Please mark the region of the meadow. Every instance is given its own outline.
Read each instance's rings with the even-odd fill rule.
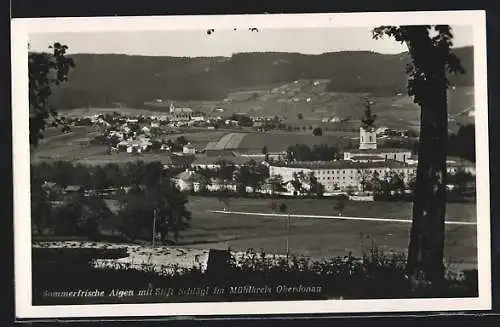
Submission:
[[[199,129],[190,129],[186,128],[165,137],[173,141],[182,136],[187,140],[198,150],[203,150],[209,142],[218,142],[217,147],[221,149],[227,149],[256,152],[260,153],[265,145],[271,153],[285,151],[289,145],[306,144],[310,146],[317,144],[335,145],[340,148],[349,143],[348,135],[353,134],[343,132],[327,134],[320,136],[313,136],[311,131],[303,132],[290,132],[274,131],[262,133],[254,131],[236,132],[229,130],[219,130],[215,131]],[[45,138],[31,154],[31,162],[60,160],[98,165],[114,162],[120,163],[141,160],[147,162],[158,160],[163,161],[167,155],[160,153],[144,153],[140,154],[118,153],[107,154],[107,146],[89,144],[90,140],[99,133],[90,127],[73,127],[71,132],[62,135],[59,129],[52,128],[47,130]]]
[[[189,196],[188,209],[193,214],[190,228],[182,232],[176,246],[184,248],[201,249],[231,249],[235,251],[245,251],[249,249],[264,250],[268,253],[286,254],[286,245],[287,234],[285,217],[242,215],[212,211],[222,210],[225,206],[228,211],[272,213],[271,202],[285,203],[291,214],[314,215],[338,215],[334,208],[334,201],[327,199],[281,199],[277,200],[267,199],[231,198],[228,206],[213,197]],[[377,221],[361,221],[329,219],[297,218],[291,217],[288,239],[290,253],[307,256],[317,260],[335,256],[345,256],[351,252],[354,256],[359,256],[373,245],[387,252],[405,253],[407,249],[409,240],[410,223]],[[477,261],[476,236],[476,225],[446,225],[445,257],[451,269],[475,267]],[[341,215],[353,217],[368,217],[396,219],[411,219],[411,202],[360,202],[348,201]],[[472,203],[448,203],[447,208],[447,221],[476,222],[476,205]],[[110,207],[116,206],[116,202],[108,200]]]
[[[175,302],[259,300],[289,300],[385,298],[476,296],[478,276],[465,270],[477,269],[476,225],[447,225],[445,232],[445,262],[448,280],[446,291],[418,290],[414,293],[409,292],[404,267],[409,238],[410,223],[378,221],[359,221],[330,219],[291,218],[289,231],[287,233],[285,217],[271,217],[210,212],[224,207],[213,198],[190,196],[189,207],[193,215],[191,227],[182,233],[178,244],[151,246],[150,242],[136,244],[61,240],[34,242],[35,254],[33,258],[33,304],[77,304]],[[137,290],[150,288],[223,287],[238,285],[308,285],[322,285],[322,293],[314,294],[281,295],[273,293],[268,296],[256,295],[229,296],[228,294],[190,297],[179,294],[141,296]],[[348,202],[342,216],[397,218],[408,218],[412,204],[400,202]],[[332,215],[332,200],[318,200],[280,199],[279,203],[286,203],[292,213]],[[131,296],[71,297],[46,297],[43,290],[74,289],[96,289],[108,291],[114,288],[134,290]],[[272,213],[271,200],[234,198],[228,205],[228,210]],[[219,270],[214,274],[208,267],[210,249],[230,250],[235,264],[229,271]],[[475,222],[475,204],[448,203],[446,220]],[[78,261],[79,253],[91,250],[104,252],[121,251],[126,255],[95,258],[91,267],[85,265],[86,259],[80,265],[68,264],[68,258]],[[89,278],[73,280],[67,276],[82,273]],[[51,254],[53,262],[37,255]],[[285,245],[288,240],[289,254],[287,262]],[[61,259],[60,251],[68,255]]]

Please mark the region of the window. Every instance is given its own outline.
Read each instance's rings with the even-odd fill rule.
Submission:
[[[372,142],[372,136],[369,137],[369,142]]]

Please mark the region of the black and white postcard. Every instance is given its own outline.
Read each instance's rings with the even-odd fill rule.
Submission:
[[[46,318],[207,315],[462,311],[491,309],[489,166],[485,12],[479,11],[118,17],[13,19],[12,24],[14,214],[16,317],[21,318]]]

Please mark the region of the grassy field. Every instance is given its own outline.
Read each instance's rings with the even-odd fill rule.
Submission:
[[[287,132],[275,131],[264,133],[249,131],[242,133],[233,133],[229,130],[220,130],[214,131],[203,129],[184,129],[165,138],[173,141],[181,136],[185,137],[197,150],[203,150],[209,142],[218,141],[220,148],[250,150],[260,152],[263,147],[267,145],[268,151],[284,151],[288,146],[301,143],[309,145],[322,144],[335,145],[341,148],[347,143],[352,133],[340,132],[329,132],[322,136],[314,136],[311,131],[301,132]],[[147,161],[162,160],[166,155],[147,153],[139,155],[133,155],[126,153],[119,153],[107,154],[105,146],[88,144],[97,133],[92,127],[74,127],[70,133],[61,134],[60,129],[49,129],[45,132],[46,137],[32,153],[31,158],[32,162],[60,160],[88,163],[96,165],[112,162],[123,162],[139,160]]]
[[[31,154],[31,162],[61,160],[75,161],[79,159],[105,155],[105,147],[101,146],[89,146],[88,142],[97,134],[93,127],[81,126],[72,127],[71,132],[67,133],[62,133],[60,128],[48,128],[44,133],[44,139],[42,139],[39,145]]]
[[[72,127],[70,133],[62,133],[60,128],[49,128],[44,133],[45,137],[40,144],[31,154],[31,162],[62,160],[73,162],[78,162],[95,165],[100,165],[112,162],[121,163],[131,161],[142,160],[146,162],[165,159],[165,154],[146,153],[139,155],[132,155],[128,153],[119,153],[107,154],[106,146],[98,145],[90,145],[89,142],[97,133],[93,127],[79,126],[77,127]],[[173,141],[182,135],[196,148],[200,150],[204,148],[208,142],[217,140],[229,132],[227,131],[212,131],[197,129],[182,130],[165,138]]]
[[[212,130],[202,129],[185,129],[179,132],[181,133],[176,133],[166,137],[165,139],[175,141],[178,137],[182,136],[188,140],[196,149],[200,150],[204,149],[209,142],[217,141],[225,135],[229,133],[229,131],[221,130],[216,131]]]
[[[223,210],[224,205],[215,198],[195,196],[190,196],[188,206],[192,214],[191,228],[181,233],[178,246],[187,248],[204,249],[212,248],[225,249],[229,247],[236,251],[244,251],[250,248],[259,250],[263,249],[269,253],[285,253],[286,231],[286,218],[280,217],[238,215],[208,212],[212,210]],[[300,218],[291,218],[291,225],[289,237],[290,252],[318,259],[331,256],[343,256],[351,252],[355,255],[359,255],[374,244],[386,251],[405,252],[408,246],[411,224],[398,222],[357,221],[347,220]],[[445,259],[449,262],[457,265],[469,267],[475,265],[477,258],[476,225],[446,225]],[[411,203],[397,202],[347,202],[342,216],[411,219]],[[333,215],[337,214],[333,209],[334,204],[332,200],[294,199],[277,200],[285,203],[292,214]],[[274,200],[259,199],[235,198],[230,201],[227,211],[234,211],[272,213],[271,204]],[[447,207],[447,221],[476,221],[476,204],[449,203]],[[111,206],[116,205],[111,201]]]
[[[297,218],[292,218],[289,240],[291,252],[318,258],[335,255],[345,255],[349,252],[359,255],[363,248],[369,248],[372,242],[384,250],[401,252],[407,249],[411,224],[363,221],[355,221]],[[206,210],[221,210],[224,206],[213,198],[193,197],[189,200],[189,208],[193,215],[192,228],[184,233],[182,242],[193,247],[206,246],[212,248],[225,248],[230,247],[236,250],[244,250],[248,248],[258,249],[262,248],[269,252],[285,252],[286,231],[285,218],[235,215],[219,213],[211,213]],[[462,226],[454,225],[446,225],[446,235],[445,256],[449,262],[475,264],[477,256],[475,225]],[[345,216],[411,219],[411,203],[395,202],[349,202],[342,214]],[[279,201],[284,202],[293,214],[335,215],[332,200],[316,200],[288,199]],[[231,201],[227,210],[236,211],[261,212],[272,212],[270,204],[273,200],[261,199],[246,199],[238,198]],[[476,204],[449,203],[447,207],[447,220],[460,221],[476,221]]]

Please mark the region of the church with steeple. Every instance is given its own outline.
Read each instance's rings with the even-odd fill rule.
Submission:
[[[371,106],[369,101],[365,105],[364,117],[362,117],[359,135],[359,149],[349,150],[344,152],[344,160],[348,160],[358,162],[377,162],[389,160],[394,160],[406,163],[412,156],[411,150],[399,148],[377,148],[377,142],[376,127],[375,125],[376,115],[371,112]]]
[[[181,121],[190,121],[192,117],[193,112],[191,108],[181,108],[177,107],[172,103],[171,103],[169,108],[169,112],[167,116],[170,121],[178,122]]]

